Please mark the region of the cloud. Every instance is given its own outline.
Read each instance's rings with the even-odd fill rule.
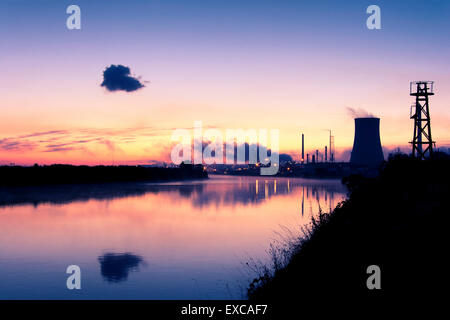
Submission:
[[[70,147],[52,147],[54,148],[49,148],[43,151],[44,152],[61,152],[77,150],[76,148]]]
[[[9,151],[25,151],[33,149],[35,147],[35,143],[31,142],[25,140],[23,141],[19,139],[9,138],[3,138],[5,139],[0,139],[0,150]]]
[[[140,80],[134,77],[130,76],[130,68],[122,65],[112,65],[107,67],[103,73],[103,81],[101,86],[105,87],[108,91],[122,91],[131,92],[135,91],[144,87]]]
[[[351,118],[375,118],[375,116],[367,111],[361,108],[355,109],[356,108],[347,107],[347,112]]]
[[[46,135],[59,135],[66,134],[69,132],[66,130],[52,130],[50,131],[36,132],[25,135],[19,136],[19,138],[28,138],[41,136]]]

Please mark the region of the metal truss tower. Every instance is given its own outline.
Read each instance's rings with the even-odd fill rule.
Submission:
[[[414,120],[414,130],[413,139],[410,143],[412,144],[412,157],[420,159],[425,159],[431,157],[433,150],[434,141],[432,141],[431,130],[429,106],[429,96],[434,95],[433,88],[434,81],[415,81],[410,83],[410,95],[416,97],[415,104],[410,107],[410,118]]]

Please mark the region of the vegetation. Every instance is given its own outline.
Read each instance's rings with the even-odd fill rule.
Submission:
[[[436,153],[432,160],[421,161],[400,155],[390,158],[383,166],[377,178],[365,178],[361,176],[351,176],[343,180],[349,190],[349,198],[342,202],[330,213],[319,212],[300,237],[287,236],[283,244],[273,245],[270,251],[272,258],[272,266],[252,266],[258,275],[248,287],[248,295],[250,299],[277,300],[297,299],[301,297],[330,297],[400,295],[404,294],[422,296],[427,295],[443,284],[446,273],[443,266],[440,262],[447,251],[441,238],[445,233],[443,221],[444,215],[448,214],[448,198],[450,194],[450,160],[447,155]],[[366,283],[369,275],[366,268],[371,265],[379,265],[381,272],[381,290],[368,290]]]
[[[33,167],[11,166],[0,166],[0,187],[25,186],[65,184],[104,183],[116,182],[161,181],[191,179],[206,178],[207,175],[202,166],[182,164],[177,168],[144,167],[142,166],[88,166],[56,165],[44,166],[34,165]]]

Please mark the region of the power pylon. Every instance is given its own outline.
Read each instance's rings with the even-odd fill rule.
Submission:
[[[429,96],[434,95],[433,88],[434,81],[415,81],[410,83],[410,95],[416,97],[415,104],[411,106],[410,113],[410,118],[414,120],[414,130],[413,139],[410,143],[412,144],[412,156],[421,160],[430,157],[433,152],[433,147],[434,141],[432,141],[431,130],[429,106]]]

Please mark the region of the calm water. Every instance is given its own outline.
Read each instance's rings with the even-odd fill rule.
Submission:
[[[346,190],[337,180],[315,180],[276,178],[211,176],[210,180],[156,184],[126,184],[114,187],[100,186],[92,187],[78,186],[28,190],[26,196],[22,191],[0,192],[0,299],[230,299],[245,298],[245,289],[252,274],[242,265],[251,258],[266,261],[269,244],[284,227],[298,230],[300,225],[308,223],[312,213],[317,213],[319,206],[326,211],[345,198]],[[81,290],[67,290],[66,285],[66,267],[74,264],[81,267]]]

